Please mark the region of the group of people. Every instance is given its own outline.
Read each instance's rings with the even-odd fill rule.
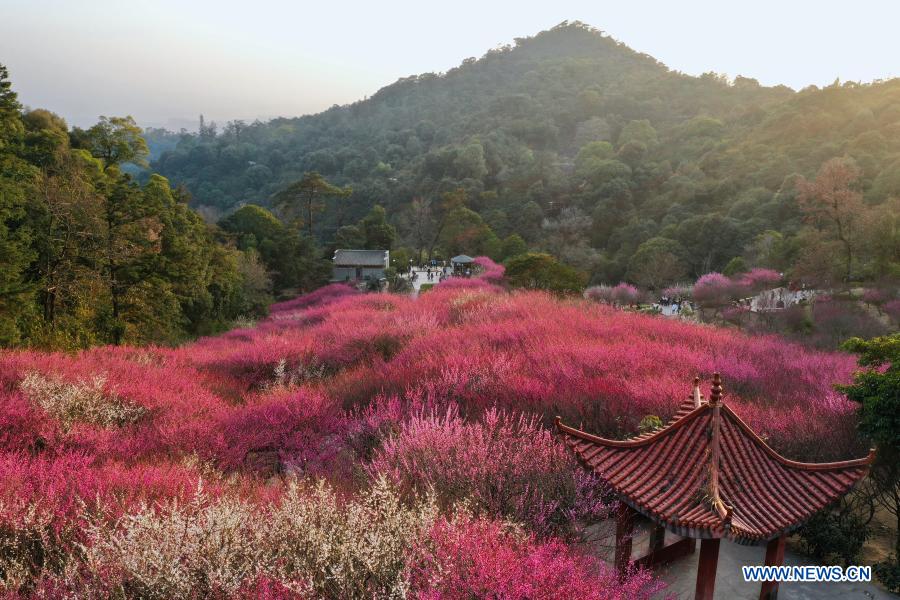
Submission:
[[[422,267],[418,270],[415,269],[411,270],[410,279],[412,281],[417,281],[420,274],[428,281],[432,282],[436,280],[441,283],[449,274],[449,269],[442,267],[435,267],[425,266],[427,267]]]
[[[451,275],[452,270],[444,261],[433,260],[415,267],[410,263],[409,277],[412,282],[418,281],[420,276],[429,282],[441,282]]]
[[[675,316],[681,314],[683,308],[686,308],[693,312],[694,308],[691,302],[680,297],[674,297],[662,296],[658,303],[654,304],[654,308],[658,310],[665,316]]]
[[[472,268],[467,266],[464,270],[461,265],[454,266],[446,261],[436,260],[432,260],[417,266],[414,266],[411,261],[409,268],[408,277],[411,282],[417,282],[421,276],[423,281],[439,283],[452,276],[465,277],[471,277],[473,273]]]

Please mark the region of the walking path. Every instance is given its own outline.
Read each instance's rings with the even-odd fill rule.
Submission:
[[[765,546],[743,546],[723,539],[720,548],[714,597],[728,600],[759,599],[760,583],[744,583],[741,568],[745,565],[764,565]],[[896,600],[898,596],[885,592],[871,583],[809,583],[794,582],[779,584],[778,600]],[[699,542],[697,552],[671,564],[657,569],[656,574],[669,585],[666,592],[680,599],[692,599],[694,595],[699,554]],[[789,566],[816,564],[808,558],[786,551],[784,564]]]
[[[420,289],[423,284],[427,284],[436,285],[440,280],[440,268],[432,269],[433,278],[429,281],[427,271],[423,269],[414,268],[413,272],[417,275],[416,279],[411,282],[413,287],[413,297],[417,297],[419,293]]]
[[[760,592],[760,583],[744,582],[741,566],[764,565],[765,546],[743,546],[724,539],[720,547],[714,596],[716,600],[758,600]],[[796,582],[779,584],[778,600],[897,600],[900,596],[885,592],[872,583],[803,583]],[[669,564],[655,567],[652,573],[668,585],[661,597],[688,600],[694,599],[700,545],[698,540],[696,552]],[[613,549],[615,533],[615,524],[613,518],[587,528],[588,538],[594,540],[594,552],[611,565],[613,561]],[[645,553],[648,546],[650,529],[646,522],[638,522],[635,527],[632,558],[637,558]],[[812,559],[799,555],[788,550],[785,554],[784,564],[788,566],[816,564]],[[667,544],[678,539],[668,532],[665,540]]]

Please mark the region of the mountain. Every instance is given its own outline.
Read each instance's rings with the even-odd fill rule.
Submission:
[[[684,75],[582,23],[566,23],[467,61],[443,74],[428,73],[399,80],[364,100],[308,116],[252,123],[230,122],[220,132],[208,125],[198,135],[180,134],[174,148],[161,153],[152,168],[189,190],[196,206],[215,219],[248,202],[271,207],[273,196],[308,171],[317,171],[336,185],[353,187],[352,197],[331,203],[316,225],[319,241],[330,243],[338,229],[363,216],[375,203],[384,206],[405,248],[449,253],[459,247],[504,258],[501,239],[517,234],[531,247],[552,252],[604,282],[637,277],[628,265],[643,243],[661,239],[682,265],[671,274],[685,277],[723,268],[736,257],[783,270],[791,267],[802,253],[804,221],[793,184],[802,177],[811,178],[829,158],[852,160],[861,175],[855,183],[872,207],[900,194],[900,80],[861,85],[852,82],[796,92],[784,86],[767,87],[742,76],[731,81],[712,73],[696,77]],[[462,238],[447,241],[447,192],[465,190],[453,206],[453,218],[465,221]],[[885,269],[869,265],[859,272],[874,277]],[[778,252],[763,252],[777,242]]]

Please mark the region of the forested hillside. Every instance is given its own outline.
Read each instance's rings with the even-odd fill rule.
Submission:
[[[255,250],[239,250],[226,233],[207,223],[188,206],[187,195],[158,174],[144,171],[141,185],[123,167],[144,165],[148,150],[140,129],[130,117],[105,117],[88,129],[70,128],[60,116],[43,109],[24,109],[19,103],[4,66],[0,64],[0,347],[27,346],[74,349],[100,344],[171,343],[230,327],[237,318],[262,315],[271,301],[271,278]],[[302,264],[303,251],[297,251],[296,262]],[[287,245],[290,234],[281,235]]]
[[[600,282],[625,279],[648,286],[660,281],[675,281],[722,269],[738,255],[748,264],[776,268],[816,282],[879,279],[895,273],[899,252],[894,198],[900,195],[900,80],[864,85],[846,83],[795,92],[785,87],[762,87],[754,79],[682,75],[583,24],[564,24],[466,62],[444,74],[425,74],[402,79],[365,100],[310,116],[253,123],[204,124],[199,134],[181,134],[174,149],[162,150],[176,138],[153,132],[160,155],[153,168],[188,189],[200,210],[215,220],[248,203],[274,207],[277,194],[306,173],[316,171],[336,186],[353,188],[352,195],[331,198],[313,230],[322,244],[332,244],[338,228],[361,218],[375,203],[383,206],[400,236],[395,245],[417,252],[486,254],[503,259],[523,246],[549,251]],[[814,178],[825,163],[836,157],[848,188],[861,195],[860,213],[848,243],[842,224],[798,202],[798,181]]]

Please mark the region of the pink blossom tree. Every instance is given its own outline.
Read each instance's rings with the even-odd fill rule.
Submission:
[[[612,288],[612,298],[615,303],[621,306],[633,305],[639,302],[640,298],[640,291],[633,285],[622,282]]]
[[[711,272],[700,277],[693,286],[693,299],[702,307],[707,308],[718,309],[726,305],[732,299],[734,291],[734,284],[730,278],[717,272]]]

